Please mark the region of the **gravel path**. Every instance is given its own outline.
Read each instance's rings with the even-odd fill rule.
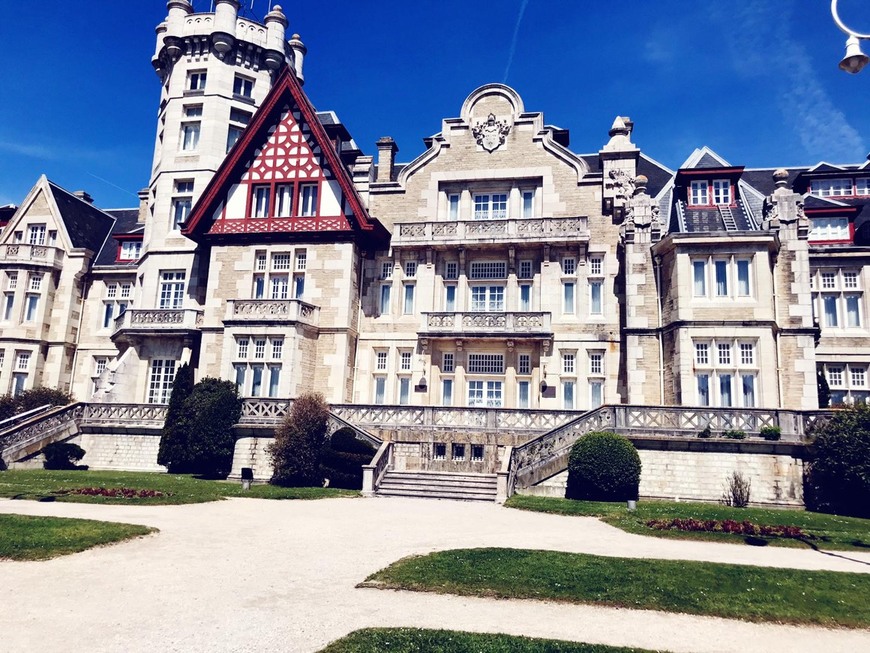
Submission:
[[[0,651],[128,652],[149,651],[219,652],[263,650],[311,652],[355,629],[371,626],[419,626],[518,634],[682,652],[740,652],[781,650],[834,653],[870,650],[870,632],[759,624],[687,615],[529,601],[509,601],[354,588],[367,575],[406,555],[450,548],[493,546],[548,549],[618,556],[700,560],[805,569],[822,569],[870,573],[870,554],[847,552],[831,555],[800,549],[764,548],[649,538],[628,534],[591,518],[572,518],[506,509],[493,504],[401,499],[290,501],[236,499],[185,506],[106,506],[0,500],[0,512],[91,518],[145,524],[161,529],[159,535],[44,562],[0,562]]]

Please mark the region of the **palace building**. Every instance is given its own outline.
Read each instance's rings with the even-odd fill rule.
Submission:
[[[486,84],[460,99],[417,159],[400,163],[398,145],[388,136],[376,142],[377,157],[365,154],[334,112],[315,110],[302,88],[305,47],[297,34],[286,38],[287,19],[277,5],[260,24],[240,17],[236,0],[216,0],[215,13],[196,14],[187,0],[170,0],[152,61],[161,85],[153,166],[138,207],[100,210],[84,192],[68,192],[42,177],[15,211],[3,206],[0,240],[0,392],[16,393],[38,385],[68,389],[80,400],[96,403],[164,404],[178,366],[189,361],[198,375],[233,379],[245,398],[290,398],[314,389],[335,404],[588,411],[602,405],[785,409],[804,411],[818,408],[818,374],[827,379],[834,402],[864,401],[870,393],[870,316],[864,288],[870,281],[870,162],[761,169],[731,162],[700,144],[675,171],[642,150],[631,119],[619,115],[597,143],[571,144],[569,130],[549,124],[539,107],[526,108],[518,91],[501,84]]]

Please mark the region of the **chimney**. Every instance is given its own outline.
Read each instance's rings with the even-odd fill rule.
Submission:
[[[139,204],[138,210],[137,223],[144,224],[147,220],[149,205],[149,201],[150,191],[148,187],[142,189],[138,192]]]
[[[72,193],[76,198],[93,205],[94,201],[90,194],[83,190],[79,190]]]
[[[392,181],[392,177],[395,160],[395,155],[398,151],[398,147],[392,137],[382,137],[376,143],[378,150],[378,162],[376,183],[388,183]]]

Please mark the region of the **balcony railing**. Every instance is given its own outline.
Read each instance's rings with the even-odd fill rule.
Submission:
[[[439,243],[480,242],[504,242],[518,240],[534,242],[544,242],[569,238],[573,241],[588,241],[590,237],[587,216],[557,218],[532,218],[493,220],[476,220],[396,223],[392,242],[393,246]]]
[[[227,301],[227,309],[224,322],[277,322],[281,323],[300,322],[314,326],[319,325],[319,307],[313,305],[297,299],[277,300],[253,299],[236,299]]]
[[[115,319],[113,337],[125,334],[173,333],[197,330],[202,325],[203,311],[192,309],[128,309]]]
[[[51,267],[55,269],[61,269],[63,264],[64,250],[58,247],[45,245],[35,245],[19,243],[7,244],[0,247],[0,260],[12,262],[16,262],[29,263],[35,265],[42,265]]]
[[[552,335],[551,313],[547,312],[439,312],[437,313],[424,313],[420,333],[432,336],[444,334],[452,336],[463,335],[487,335],[491,334],[508,335]]]

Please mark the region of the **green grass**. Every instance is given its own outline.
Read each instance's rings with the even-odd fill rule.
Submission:
[[[372,628],[355,631],[324,648],[320,653],[382,653],[386,651],[393,653],[503,653],[507,651],[511,653],[643,653],[638,649],[619,648],[545,639],[537,639],[499,634],[484,634],[455,631],[399,628]]]
[[[283,488],[266,484],[255,485],[248,491],[243,491],[239,482],[206,480],[187,475],[173,475],[162,473],[87,471],[8,470],[0,473],[0,497],[20,499],[111,504],[131,504],[154,505],[198,503],[220,500],[226,497],[238,497],[272,499],[313,499],[358,496],[359,492],[332,488]],[[151,498],[132,498],[89,496],[63,493],[66,490],[87,487],[148,489],[162,492],[164,496]]]
[[[25,560],[41,560],[82,551],[97,546],[109,544],[148,534],[156,530],[144,526],[91,520],[0,514],[0,559]]]
[[[859,597],[870,597],[870,574],[780,569],[696,562],[617,558],[547,551],[484,548],[446,551],[403,559],[370,576],[362,586],[515,599],[539,599],[716,616],[754,621],[769,621],[860,628],[870,627],[870,602]]]
[[[814,535],[815,539],[806,541],[781,538],[763,538],[767,543],[777,546],[803,547],[814,546],[822,549],[870,551],[870,520],[796,510],[753,508],[734,508],[713,504],[654,501],[638,501],[636,512],[628,512],[625,503],[608,503],[522,495],[514,495],[504,504],[511,508],[565,515],[599,517],[605,522],[631,533],[667,538],[687,539],[739,543],[747,541],[745,536],[722,533],[691,532],[651,529],[644,524],[651,519],[687,518],[743,521],[748,520],[759,525],[778,525],[799,526],[804,532]],[[758,544],[758,537],[752,542]]]

